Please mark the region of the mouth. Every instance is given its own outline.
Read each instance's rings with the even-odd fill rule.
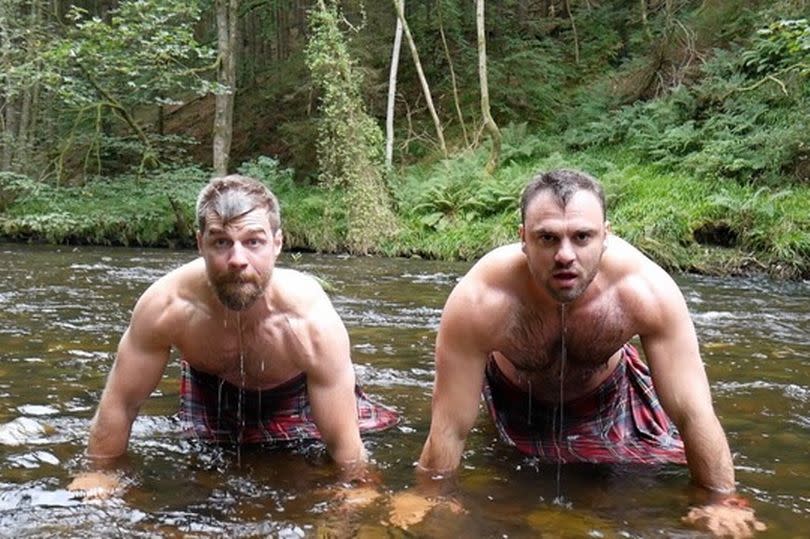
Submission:
[[[578,276],[577,272],[571,271],[559,271],[552,274],[554,281],[563,287],[568,287],[572,286],[576,283]]]
[[[225,274],[214,279],[215,284],[218,284],[224,286],[241,286],[247,284],[258,284],[258,280],[255,276],[247,275],[240,273],[233,273],[231,274]]]

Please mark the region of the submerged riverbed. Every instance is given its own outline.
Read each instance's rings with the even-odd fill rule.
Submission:
[[[0,244],[0,536],[19,537],[171,536],[286,537],[360,536],[365,537],[702,537],[679,523],[691,503],[687,471],[684,467],[562,466],[559,488],[565,503],[556,505],[557,469],[523,457],[500,441],[484,409],[468,441],[456,495],[466,512],[435,511],[421,524],[405,532],[388,527],[386,498],[353,513],[337,513],[330,499],[338,480],[317,447],[295,452],[244,450],[238,457],[233,451],[198,447],[180,437],[176,420],[179,388],[177,357],[172,361],[158,389],[144,407],[133,429],[126,475],[130,486],[121,498],[101,503],[82,503],[64,489],[82,466],[82,455],[91,418],[113,358],[114,349],[140,293],[159,276],[195,257],[192,251],[55,247]],[[678,278],[695,321],[718,413],[728,435],[740,488],[769,527],[766,537],[803,537],[810,523],[810,283],[684,276]],[[350,331],[358,381],[369,395],[397,409],[404,418],[398,427],[366,438],[385,493],[395,493],[414,485],[413,466],[429,428],[435,332],[446,296],[470,264],[415,260],[284,254],[280,264],[317,275],[332,285],[331,298]]]

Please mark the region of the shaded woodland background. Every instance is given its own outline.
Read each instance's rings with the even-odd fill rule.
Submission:
[[[700,271],[758,269],[778,274],[806,275],[810,266],[810,235],[807,215],[810,168],[810,28],[807,1],[633,0],[398,0],[373,2],[320,0],[144,0],[79,2],[2,0],[0,4],[0,138],[0,232],[5,238],[67,242],[187,245],[192,195],[214,173],[247,169],[269,182],[286,203],[288,244],[321,250],[468,258],[512,237],[516,194],[534,169],[553,166],[580,166],[600,176],[608,185],[613,213],[629,224],[621,232],[666,266]],[[396,5],[401,3],[405,34],[395,75],[390,72],[398,18]],[[701,259],[700,247],[737,248],[735,255]],[[385,155],[386,140],[391,146],[390,164]]]

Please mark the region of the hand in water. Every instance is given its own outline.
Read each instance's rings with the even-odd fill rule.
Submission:
[[[736,539],[752,537],[755,532],[767,530],[767,526],[756,518],[754,510],[742,504],[711,504],[690,509],[689,513],[682,520],[686,523],[697,528],[707,530],[717,537],[724,537]]]
[[[117,494],[123,489],[119,476],[115,474],[106,472],[83,472],[75,477],[72,482],[68,485],[67,489],[75,493],[77,498],[80,498],[86,501],[97,500],[105,500]]]
[[[338,502],[340,508],[351,511],[364,508],[369,505],[382,496],[377,488],[370,486],[357,486],[349,488],[343,488],[338,491],[334,497]]]
[[[423,521],[427,514],[436,507],[444,507],[457,515],[465,511],[459,502],[451,499],[433,498],[406,491],[397,494],[392,497],[390,504],[389,521],[391,525],[407,530],[411,526],[418,524]]]

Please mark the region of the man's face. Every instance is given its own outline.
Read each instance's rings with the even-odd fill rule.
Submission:
[[[215,215],[209,216],[205,232],[197,235],[198,248],[205,261],[208,278],[218,298],[227,308],[237,311],[245,310],[261,297],[269,284],[276,259],[281,250],[282,238],[280,229],[273,235],[265,209],[258,208],[224,225],[219,217]]]
[[[526,208],[525,223],[521,225],[520,230],[523,251],[526,255],[530,272],[536,283],[544,288],[557,302],[568,303],[580,297],[596,276],[605,246],[609,225],[604,221],[603,214],[598,198],[590,191],[578,191],[571,198],[565,208],[561,207],[553,195],[547,191],[538,193]]]

